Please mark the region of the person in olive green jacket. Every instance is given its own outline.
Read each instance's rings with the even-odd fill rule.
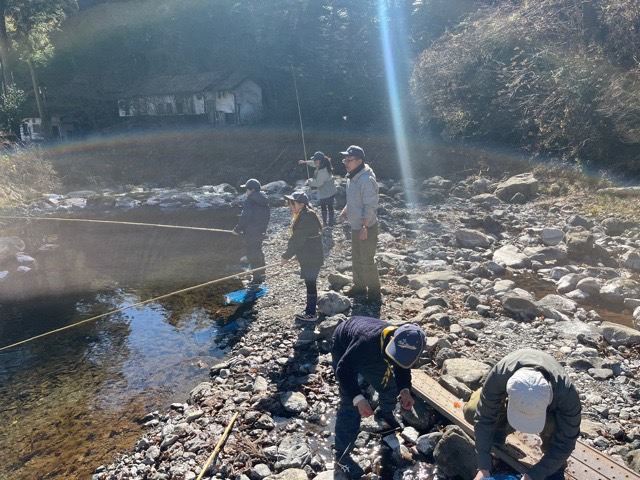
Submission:
[[[506,356],[491,369],[482,387],[473,394],[463,409],[466,420],[474,424],[478,467],[478,472],[474,480],[490,478],[492,462],[490,451],[494,444],[503,443],[507,435],[514,431],[541,435],[543,456],[524,476],[522,480],[563,480],[566,461],[574,450],[580,431],[581,405],[578,393],[561,365],[547,353],[533,349],[520,349]]]

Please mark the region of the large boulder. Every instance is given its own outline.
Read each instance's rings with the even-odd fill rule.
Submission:
[[[268,194],[281,194],[286,193],[292,189],[284,180],[278,180],[280,181],[275,181],[262,185],[262,190]]]
[[[556,228],[544,228],[541,233],[541,239],[544,244],[548,246],[554,246],[562,242],[565,233],[561,230]]]
[[[351,302],[349,298],[336,292],[330,291],[320,296],[317,306],[319,312],[329,317],[347,311],[351,306]]]
[[[634,226],[634,222],[627,221],[617,217],[610,217],[603,220],[602,225],[604,229],[606,234],[610,236],[617,236],[621,235],[628,229]]]
[[[570,231],[565,236],[565,240],[567,247],[567,253],[570,258],[576,260],[585,260],[589,259],[593,256],[594,242],[594,238],[592,234],[587,231]]]
[[[530,200],[537,194],[539,185],[532,173],[524,173],[510,178],[503,182],[499,183],[496,189],[495,194],[497,197],[506,202],[510,201],[518,193],[522,194],[526,200]]]
[[[456,425],[450,425],[445,428],[445,432],[435,448],[433,454],[436,463],[440,472],[448,478],[453,478],[472,479],[476,473],[477,467],[475,448],[471,439]]]
[[[622,256],[621,260],[624,267],[637,272],[640,272],[640,252],[636,250],[629,250]]]
[[[504,266],[517,269],[527,268],[531,266],[531,262],[527,256],[519,252],[516,246],[510,245],[506,245],[493,252],[493,261]]]
[[[308,404],[306,398],[303,393],[299,392],[287,392],[281,395],[280,401],[284,408],[287,412],[297,414],[307,410],[308,408]]]
[[[459,229],[455,232],[456,240],[459,246],[466,248],[474,248],[479,247],[484,248],[488,247],[491,243],[491,239],[486,235],[480,231],[469,229]]]
[[[633,328],[622,325],[609,322],[603,322],[600,326],[601,333],[605,340],[614,347],[623,346],[633,346],[640,345],[640,331]]]
[[[487,193],[483,193],[475,196],[470,199],[471,202],[487,208],[492,208],[496,207],[502,203],[502,202],[499,198],[492,194]]]
[[[558,292],[562,294],[567,293],[576,289],[578,283],[584,279],[588,277],[583,274],[569,273],[569,274],[562,276],[559,280],[556,288]]]
[[[550,294],[547,295],[537,302],[537,305],[542,309],[553,309],[563,313],[572,313],[576,311],[578,305],[574,301],[559,295]]]
[[[633,320],[635,328],[640,329],[640,306],[636,308],[633,313]]]
[[[528,297],[512,293],[506,293],[501,299],[502,305],[506,312],[513,318],[520,320],[530,320],[536,317],[540,312],[540,308],[536,305],[535,301]]]
[[[450,375],[458,381],[464,384],[471,389],[474,390],[480,387],[484,378],[491,368],[489,365],[475,360],[464,358],[455,358],[446,360],[443,365],[443,375]]]

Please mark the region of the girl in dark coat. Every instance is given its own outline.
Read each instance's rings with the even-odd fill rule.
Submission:
[[[296,320],[303,322],[314,322],[318,319],[316,314],[317,296],[317,278],[323,262],[323,248],[321,236],[322,226],[317,214],[309,206],[309,200],[306,194],[302,192],[295,192],[290,196],[285,196],[289,204],[292,214],[291,236],[288,242],[287,249],[282,256],[283,265],[295,256],[299,262],[301,270],[300,276],[305,282],[307,292],[305,312],[296,315]]]

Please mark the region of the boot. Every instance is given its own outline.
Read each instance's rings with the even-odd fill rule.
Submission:
[[[336,471],[339,470],[343,472],[348,478],[353,479],[359,479],[363,476],[365,472],[362,468],[353,458],[350,454],[345,454],[341,456],[336,456],[334,467]]]
[[[366,296],[367,292],[366,287],[358,286],[354,285],[348,290],[345,293],[346,296],[351,297]]]

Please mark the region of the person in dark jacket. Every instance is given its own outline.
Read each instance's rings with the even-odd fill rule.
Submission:
[[[349,453],[355,442],[359,429],[361,417],[375,416],[377,420],[383,420],[392,430],[401,426],[393,414],[398,399],[403,410],[411,410],[415,402],[411,394],[411,374],[410,369],[420,356],[426,343],[425,334],[419,326],[408,323],[398,327],[376,318],[355,316],[337,326],[333,336],[332,363],[336,379],[339,385],[340,401],[336,417],[335,440],[336,468],[340,468],[352,478],[358,478],[365,473]],[[375,414],[369,402],[362,393],[358,381],[358,374],[379,393],[379,404]]]
[[[247,196],[237,225],[233,231],[243,236],[247,259],[252,270],[265,266],[265,258],[262,250],[262,246],[266,233],[270,218],[270,210],[267,197],[261,190],[261,185],[259,181],[255,179],[250,179],[240,188],[246,188],[247,192]],[[256,287],[265,281],[265,269],[254,272],[252,277],[251,286]]]
[[[304,280],[307,292],[305,311],[295,316],[297,321],[304,322],[314,322],[318,319],[316,315],[317,297],[317,278],[323,262],[323,248],[321,236],[322,226],[317,215],[309,206],[309,198],[304,192],[295,192],[289,196],[285,196],[289,204],[292,213],[291,236],[286,250],[282,256],[282,263],[284,264],[295,256],[300,264],[300,277]]]
[[[491,477],[491,449],[494,444],[503,443],[507,435],[514,431],[540,435],[544,456],[523,476],[523,480],[563,480],[566,462],[573,451],[580,432],[581,405],[578,393],[561,365],[547,353],[533,349],[520,349],[509,354],[496,364],[489,373],[481,389],[477,390],[465,405],[463,411],[466,419],[471,423],[475,422],[475,436],[479,470],[474,480]]]

